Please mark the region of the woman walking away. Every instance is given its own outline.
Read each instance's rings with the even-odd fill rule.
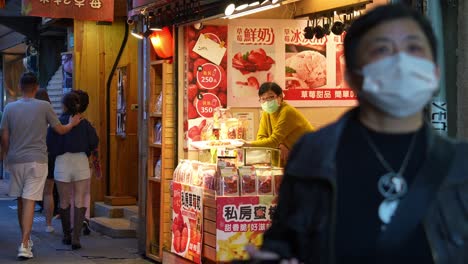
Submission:
[[[48,141],[53,148],[49,151],[56,156],[54,174],[60,198],[60,211],[63,233],[63,238],[62,242],[67,245],[71,245],[73,250],[81,248],[80,239],[80,234],[87,209],[85,198],[91,174],[89,166],[88,157],[98,144],[98,138],[95,130],[87,119],[82,122],[65,136],[60,136],[53,131],[49,129],[48,137]],[[71,92],[64,95],[62,101],[63,113],[59,118],[61,122],[68,120],[69,116],[79,113],[80,105],[79,95]],[[71,232],[70,211],[73,205],[73,232]],[[74,197],[74,205],[70,203],[72,192]]]
[[[46,222],[46,227],[45,231],[49,233],[55,232],[52,225],[52,221],[55,204],[54,203],[53,190],[54,192],[54,173],[53,175],[54,169],[55,159],[48,152],[48,173],[47,178],[44,189],[43,196],[43,205]],[[48,95],[47,90],[43,89],[39,89],[36,94],[34,98],[41,100],[51,103],[50,99]]]

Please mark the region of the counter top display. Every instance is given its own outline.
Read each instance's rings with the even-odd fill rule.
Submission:
[[[173,193],[173,200],[174,208],[173,213],[172,252],[199,264],[202,257],[212,262],[227,262],[237,259],[246,259],[248,255],[244,248],[249,244],[260,246],[262,242],[263,233],[269,228],[273,214],[276,208],[276,200],[283,173],[283,168],[273,166],[272,158],[277,150],[266,148],[237,148],[236,151],[226,152],[218,150],[214,153],[230,154],[231,156],[216,157],[216,163],[208,163],[195,160],[181,160],[174,172]],[[253,159],[249,156],[253,150],[257,151]],[[204,209],[196,211],[196,206],[200,206]],[[192,211],[184,213],[189,207]],[[197,253],[201,248],[201,256]],[[258,162],[256,165],[248,164]]]

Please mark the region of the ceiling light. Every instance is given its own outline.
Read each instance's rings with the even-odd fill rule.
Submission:
[[[256,0],[252,1],[249,3],[249,7],[252,7],[260,5],[260,2],[257,0],[258,1],[254,1]]]
[[[279,1],[280,0],[271,0],[272,4],[277,4]]]
[[[161,31],[162,29],[161,25],[158,23],[156,22],[158,22],[155,16],[151,16],[153,17],[149,17],[148,22],[148,29],[152,30],[153,31]]]
[[[237,11],[241,11],[247,8],[249,5],[248,1],[244,0],[240,1],[237,1],[238,3],[237,7],[234,9]]]
[[[143,39],[144,37],[142,33],[138,32],[137,28],[135,27],[134,27],[131,32],[131,35],[139,39]]]
[[[280,4],[276,4],[274,5],[270,5],[264,6],[257,8],[250,9],[246,11],[237,13],[233,15],[225,17],[225,18],[232,19],[248,15],[263,11],[264,11],[275,8],[280,6]]]
[[[261,2],[261,5],[264,5],[268,3],[269,2],[271,1],[269,0],[265,0]]]
[[[235,4],[234,3],[230,3],[226,8],[225,11],[225,15],[228,16],[232,15],[234,12],[236,8]]]

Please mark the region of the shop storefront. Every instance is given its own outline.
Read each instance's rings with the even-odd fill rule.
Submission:
[[[137,15],[142,23],[135,24],[134,32],[148,38],[142,44],[143,77],[142,95],[142,120],[147,132],[140,141],[145,143],[142,176],[146,185],[146,256],[165,263],[181,263],[185,260],[194,263],[226,262],[247,257],[244,247],[249,244],[262,245],[262,234],[270,225],[283,172],[279,149],[243,147],[241,142],[255,140],[261,115],[258,93],[259,86],[265,82],[276,82],[284,89],[284,100],[304,114],[314,127],[319,128],[333,121],[349,108],[356,105],[356,96],[349,88],[343,78],[343,39],[350,22],[371,6],[385,1],[331,1],[327,4],[315,4],[305,1],[253,1],[243,9],[239,5],[229,6],[226,2],[216,16],[185,23],[163,23],[165,11],[179,6],[165,3],[138,9]],[[149,31],[152,21],[159,22],[163,30]],[[164,41],[173,41],[174,46],[161,45]]]

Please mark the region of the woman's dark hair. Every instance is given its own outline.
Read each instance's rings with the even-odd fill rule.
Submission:
[[[358,56],[357,49],[362,38],[367,32],[383,23],[394,20],[401,19],[410,19],[417,23],[429,42],[434,60],[437,58],[437,49],[436,38],[430,23],[424,16],[413,9],[403,4],[389,4],[377,7],[354,21],[347,32],[344,41],[344,51],[346,63],[346,67],[348,71],[353,71],[358,68],[357,61]]]
[[[26,72],[21,75],[19,83],[20,85],[21,90],[24,92],[32,92],[38,84],[38,81],[36,75],[32,72]]]
[[[89,98],[88,93],[82,90],[73,90],[72,92],[78,95],[80,102],[80,107],[78,110],[79,113],[83,113],[86,111],[89,104]]]
[[[46,89],[39,89],[36,93],[35,98],[39,100],[47,101],[47,102],[51,103],[51,101],[49,97],[48,93]]]
[[[259,90],[258,95],[260,96],[267,92],[271,90],[272,91],[278,96],[282,96],[283,95],[283,91],[281,87],[276,83],[272,82],[264,82],[259,88]]]
[[[62,103],[66,108],[66,113],[69,114],[74,115],[78,113],[79,113],[80,105],[80,101],[79,97],[76,93],[72,92],[69,92],[64,95],[62,99]]]

